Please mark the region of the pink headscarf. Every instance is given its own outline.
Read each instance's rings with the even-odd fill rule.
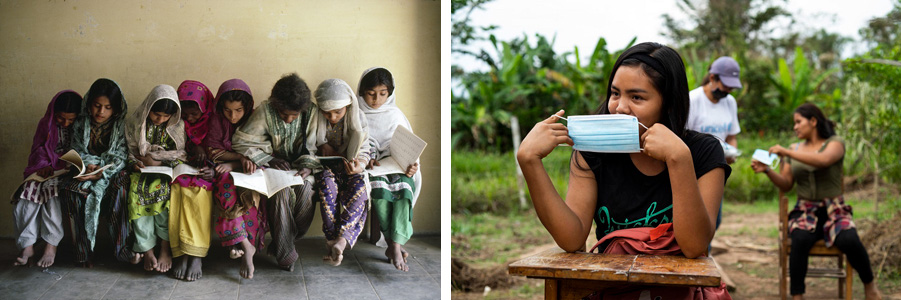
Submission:
[[[217,108],[221,99],[222,95],[228,91],[239,90],[246,92],[251,96],[251,102],[249,107],[245,107],[245,119],[252,114],[254,105],[250,88],[245,82],[239,79],[231,79],[222,83],[219,88],[216,96],[211,115],[209,138],[207,140],[207,145],[211,157],[215,160],[222,151],[232,151],[232,136],[239,124],[231,124],[221,113]]]
[[[54,96],[49,104],[44,116],[40,120],[35,134],[33,139],[33,143],[29,157],[27,166],[24,172],[25,179],[30,175],[43,168],[48,166],[52,166],[54,170],[65,168],[67,163],[58,159],[60,155],[55,152],[57,146],[59,142],[59,131],[54,116],[54,106],[59,96],[65,93],[70,92],[74,93],[80,97],[82,96],[73,90],[64,90],[59,92]]]
[[[202,113],[202,115],[196,123],[190,124],[185,118],[185,130],[188,138],[194,145],[201,145],[209,130],[208,122],[213,108],[214,99],[210,89],[200,82],[192,80],[185,80],[179,86],[177,90],[178,96],[180,101],[192,101],[197,103]]]

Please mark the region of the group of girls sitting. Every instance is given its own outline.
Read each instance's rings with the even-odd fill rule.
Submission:
[[[165,84],[154,87],[131,117],[118,83],[104,78],[96,80],[83,97],[71,89],[55,94],[37,128],[24,177],[34,179],[24,181],[13,197],[17,246],[22,250],[14,265],[29,265],[35,253],[34,245],[40,237],[47,244],[37,266],[51,267],[64,232],[71,238],[76,263],[91,268],[96,235],[100,218],[107,221],[116,259],[142,265],[146,271],[172,272],[176,278],[192,281],[201,278],[201,259],[209,252],[214,204],[217,217],[213,227],[232,259],[242,258],[240,273],[245,279],[254,277],[253,255],[265,246],[265,233],[271,232],[269,251],[282,269],[292,271],[298,256],[294,243],[308,231],[314,215],[314,199],[319,201],[327,249],[324,262],[339,266],[346,248],[353,246],[363,228],[370,200],[388,245],[385,255],[398,270],[407,271],[405,244],[412,235],[411,214],[419,179],[418,162],[406,167],[405,173],[371,177],[364,171],[391,154],[388,146],[396,126],[411,127],[408,120],[395,104],[393,75],[385,68],[370,68],[363,73],[356,93],[343,79],[326,79],[313,92],[297,74],[286,75],[276,82],[269,98],[256,105],[249,86],[239,78],[222,82],[216,95],[200,81],[186,80],[176,88]],[[288,187],[269,197],[236,186],[230,172],[252,173],[264,167],[294,171],[304,178],[304,184]],[[201,171],[197,174],[174,177],[140,171],[151,166],[173,166],[185,163]],[[105,168],[93,175],[79,176],[60,156],[73,149],[84,160],[84,174]],[[343,156],[349,162],[343,167],[328,167],[319,161],[320,156]]]

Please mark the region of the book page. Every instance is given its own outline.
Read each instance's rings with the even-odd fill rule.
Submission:
[[[182,175],[200,175],[200,170],[189,165],[190,164],[182,163],[173,168],[172,174],[172,178],[173,180],[178,177]]]
[[[103,171],[113,166],[113,164],[109,164],[105,166],[104,166],[93,171],[93,172],[82,174],[77,175],[72,178],[76,178],[94,175]]]
[[[264,169],[258,169],[252,174],[248,174],[240,172],[230,172],[233,179],[235,185],[241,187],[248,189],[253,190],[268,197],[270,196],[267,186],[266,180],[264,174]]]
[[[145,166],[144,168],[140,168],[141,173],[154,173],[166,175],[172,178],[173,173],[173,169],[169,167],[165,166]]]
[[[372,170],[367,170],[368,174],[374,176],[382,176],[390,174],[403,174],[406,172],[406,168],[401,166],[394,158],[390,156],[379,161],[380,166],[374,166]]]
[[[77,168],[78,172],[79,173],[75,176],[83,174],[85,167],[82,159],[78,153],[74,150],[71,150],[60,156],[60,160],[61,159],[68,162]]]
[[[417,136],[407,128],[401,125],[397,126],[390,142],[391,157],[393,157],[397,164],[401,166],[404,171],[420,157],[427,144],[426,142]],[[399,173],[404,173],[403,171]]]
[[[38,175],[37,172],[33,173],[26,178],[23,182],[31,181],[42,182],[49,180],[49,179],[57,177],[62,175],[68,172],[68,170],[66,169],[61,169],[55,171],[49,176],[45,178]]]
[[[264,170],[263,171],[268,188],[268,192],[267,197],[273,195],[286,187],[296,185],[300,185],[304,184],[303,177],[294,175],[299,171],[295,170],[281,170],[269,168]]]

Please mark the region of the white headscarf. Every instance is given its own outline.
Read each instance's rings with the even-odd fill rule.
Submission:
[[[368,151],[369,145],[365,142],[368,138],[366,118],[360,110],[353,90],[347,83],[339,79],[328,79],[319,84],[314,95],[313,108],[310,119],[310,124],[307,128],[307,147],[310,153],[316,153],[318,147],[327,143],[328,120],[322,115],[322,111],[328,111],[348,107],[344,119],[344,145],[336,151],[345,152],[346,159],[361,158],[363,163],[368,162]]]
[[[130,158],[134,159],[134,155],[146,156],[149,154],[154,160],[163,160],[186,159],[186,154],[184,150],[185,144],[185,135],[184,122],[181,122],[181,110],[178,95],[175,89],[171,86],[163,84],[153,88],[139,108],[135,111],[132,119],[127,122],[126,134]],[[158,145],[152,145],[148,142],[146,137],[147,127],[147,119],[152,107],[156,102],[165,99],[172,100],[178,108],[176,112],[172,114],[167,123],[166,132],[176,145],[176,150],[167,151]]]
[[[358,102],[361,109],[365,114],[369,127],[370,143],[376,148],[372,150],[378,154],[372,156],[379,159],[390,156],[390,150],[388,146],[395,130],[398,125],[402,125],[411,130],[413,130],[410,123],[403,113],[396,105],[396,89],[388,97],[385,103],[378,108],[374,109],[368,105],[363,97],[364,91],[362,85],[363,78],[372,71],[378,69],[383,69],[389,73],[391,86],[396,87],[394,78],[390,71],[384,68],[378,67],[374,67],[364,71],[361,76],[358,88],[359,97]]]

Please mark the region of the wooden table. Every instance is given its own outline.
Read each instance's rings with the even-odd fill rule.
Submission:
[[[632,255],[576,253],[567,253],[557,247],[510,264],[508,268],[508,274],[545,279],[545,299],[578,299],[591,293],[608,287],[628,285],[700,286],[720,286],[721,276],[713,260],[707,257],[690,259],[680,256]]]

